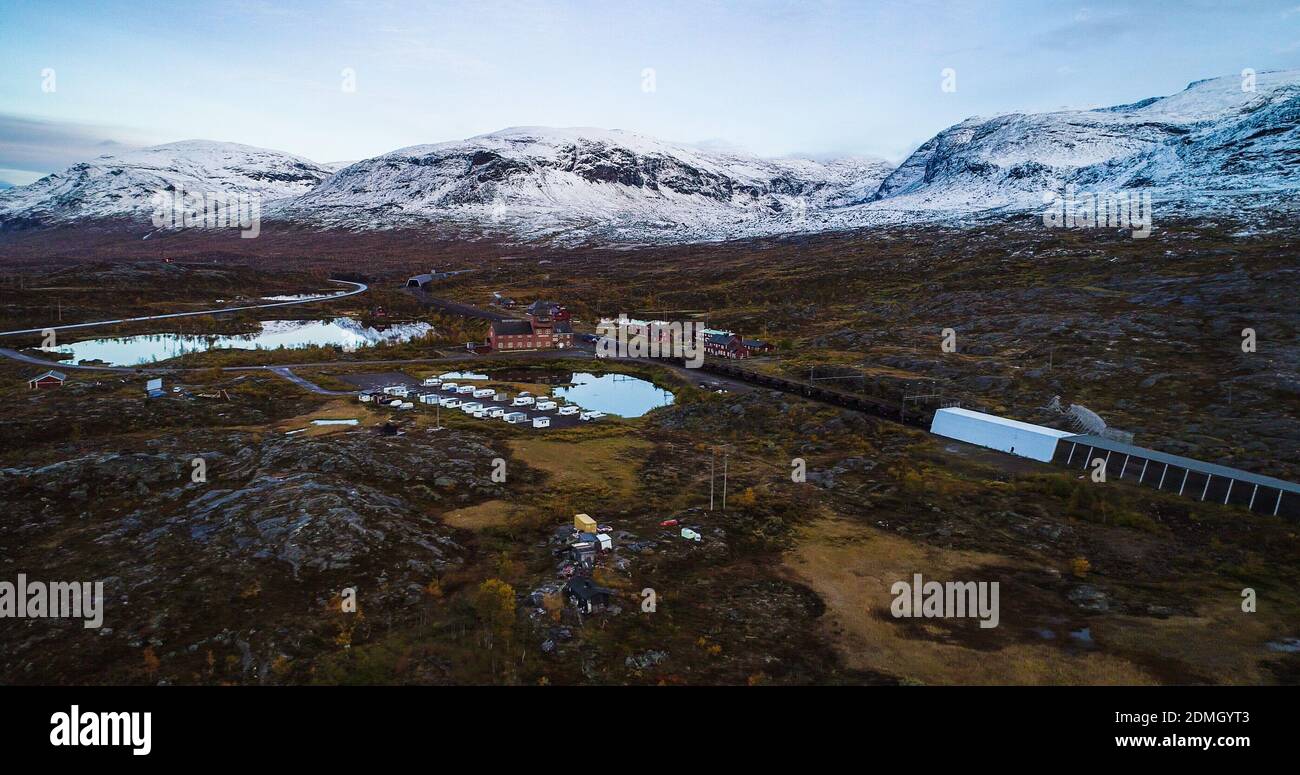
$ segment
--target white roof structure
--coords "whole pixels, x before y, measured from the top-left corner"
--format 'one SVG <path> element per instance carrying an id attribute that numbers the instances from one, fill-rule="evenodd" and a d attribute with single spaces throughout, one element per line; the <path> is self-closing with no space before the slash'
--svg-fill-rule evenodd
<path id="1" fill-rule="evenodd" d="M 930 430 L 934 434 L 1044 462 L 1051 462 L 1059 439 L 1073 435 L 1069 432 L 960 408 L 943 408 L 936 411 Z"/>

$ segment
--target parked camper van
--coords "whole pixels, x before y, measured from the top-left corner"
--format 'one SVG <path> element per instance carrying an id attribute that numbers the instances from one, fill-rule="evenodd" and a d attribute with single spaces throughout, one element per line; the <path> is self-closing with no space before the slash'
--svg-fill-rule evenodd
<path id="1" fill-rule="evenodd" d="M 556 402 L 548 400 L 541 400 L 536 403 L 535 408 L 539 411 L 549 411 L 557 409 L 558 405 Z"/>
<path id="2" fill-rule="evenodd" d="M 474 398 L 492 398 L 495 394 L 495 390 L 488 388 L 482 388 L 478 389 L 475 389 L 472 394 Z"/>
<path id="3" fill-rule="evenodd" d="M 522 412 L 512 412 L 504 415 L 502 418 L 506 423 L 516 424 L 526 422 L 528 418 L 526 414 Z"/>
<path id="4" fill-rule="evenodd" d="M 576 405 L 567 405 L 565 406 L 559 407 L 558 414 L 561 415 L 571 415 L 578 414 L 580 410 Z"/>
<path id="5" fill-rule="evenodd" d="M 546 428 L 550 426 L 550 418 L 546 417 L 534 417 L 532 423 L 532 427 L 537 428 Z"/>
<path id="6" fill-rule="evenodd" d="M 512 402 L 512 406 L 526 406 L 534 404 L 534 398 L 522 394 L 516 397 Z"/>

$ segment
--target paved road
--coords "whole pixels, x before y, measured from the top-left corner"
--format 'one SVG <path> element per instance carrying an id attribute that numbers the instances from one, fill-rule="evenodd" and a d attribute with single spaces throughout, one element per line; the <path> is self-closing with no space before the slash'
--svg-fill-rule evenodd
<path id="1" fill-rule="evenodd" d="M 330 296 L 301 300 L 296 300 L 187 312 L 175 313 L 82 323 L 0 332 L 0 336 L 4 336 L 35 333 L 40 334 L 50 330 L 54 331 L 93 327 L 105 325 L 223 313 L 247 310 L 317 303 L 334 300 L 362 293 L 368 290 L 367 284 L 340 280 L 328 280 L 332 282 L 356 286 L 353 290 L 343 292 Z"/>
<path id="2" fill-rule="evenodd" d="M 507 313 L 484 309 L 467 304 L 431 296 L 428 292 L 421 288 L 408 288 L 404 289 L 408 294 L 425 304 L 450 313 L 468 317 L 474 317 L 494 321 L 500 321 L 510 319 L 518 318 Z"/>

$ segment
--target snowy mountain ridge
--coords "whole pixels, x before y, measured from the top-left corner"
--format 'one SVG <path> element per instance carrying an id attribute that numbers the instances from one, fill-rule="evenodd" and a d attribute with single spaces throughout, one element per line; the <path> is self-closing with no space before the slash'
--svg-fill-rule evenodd
<path id="1" fill-rule="evenodd" d="M 152 195 L 159 190 L 219 191 L 261 196 L 263 220 L 310 228 L 435 229 L 471 237 L 486 234 L 512 239 L 562 242 L 690 242 L 923 221 L 953 222 L 1041 210 L 1046 197 L 1070 188 L 1096 192 L 1141 191 L 1156 202 L 1157 215 L 1291 209 L 1300 186 L 1300 71 L 1259 73 L 1252 84 L 1236 76 L 1197 81 L 1175 94 L 1113 107 L 967 119 L 934 135 L 897 167 L 872 157 L 831 159 L 761 158 L 732 148 L 666 142 L 627 131 L 589 128 L 514 127 L 462 140 L 407 147 L 357 162 L 322 165 L 286 153 L 230 143 L 186 141 L 96 158 L 23 187 L 0 191 L 0 230 L 75 224 L 87 221 L 147 219 Z"/>

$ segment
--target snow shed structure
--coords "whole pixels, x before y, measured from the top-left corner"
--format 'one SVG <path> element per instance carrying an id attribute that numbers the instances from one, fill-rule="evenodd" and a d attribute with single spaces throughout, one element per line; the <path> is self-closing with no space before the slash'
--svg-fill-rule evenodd
<path id="1" fill-rule="evenodd" d="M 1059 444 L 1054 462 L 1063 466 L 1087 470 L 1091 461 L 1103 460 L 1108 481 L 1123 481 L 1208 502 L 1240 506 L 1254 513 L 1295 519 L 1300 518 L 1300 485 L 1259 474 L 1162 452 L 1092 435 L 1070 435 Z"/>
<path id="2" fill-rule="evenodd" d="M 935 413 L 930 430 L 934 434 L 992 449 L 1044 462 L 1052 462 L 1060 439 L 1074 434 L 1064 431 L 965 409 L 949 407 L 940 409 Z"/>

